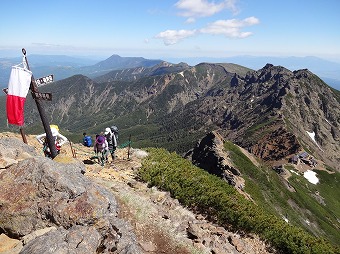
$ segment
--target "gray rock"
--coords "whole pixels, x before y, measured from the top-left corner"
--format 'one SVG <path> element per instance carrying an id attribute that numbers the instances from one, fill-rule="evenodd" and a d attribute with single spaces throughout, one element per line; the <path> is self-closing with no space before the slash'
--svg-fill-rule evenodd
<path id="1" fill-rule="evenodd" d="M 25 246 L 29 241 L 30 241 L 38 237 L 39 236 L 43 235 L 48 232 L 52 230 L 57 230 L 57 228 L 55 227 L 48 227 L 46 228 L 40 229 L 33 232 L 29 234 L 24 236 L 23 238 L 22 236 L 22 241 Z"/>
<path id="2" fill-rule="evenodd" d="M 84 167 L 83 163 L 62 164 L 40 156 L 21 161 L 0 173 L 0 184 L 2 188 L 0 195 L 0 231 L 13 238 L 20 238 L 37 230 L 54 226 L 59 230 L 49 232 L 32 240 L 23 248 L 22 253 L 116 253 L 140 253 L 136 243 L 136 239 L 128 224 L 117 217 L 118 209 L 116 200 L 111 192 L 86 178 L 82 173 Z M 77 252 L 81 249 L 86 251 Z"/>
<path id="3" fill-rule="evenodd" d="M 65 228 L 61 227 L 54 231 L 51 231 L 39 237 L 25 245 L 21 252 L 21 254 L 43 253 L 48 254 L 56 253 L 60 254 L 67 253 L 71 254 L 82 253 L 96 253 L 97 249 L 99 249 L 101 242 L 101 237 L 98 231 L 94 227 L 90 227 L 80 226 L 76 225 L 67 230 Z"/>
<path id="4" fill-rule="evenodd" d="M 207 171 L 212 174 L 216 175 L 227 181 L 231 185 L 235 186 L 237 181 L 237 177 L 241 175 L 240 171 L 233 166 L 229 159 L 228 154 L 224 150 L 224 140 L 222 136 L 216 131 L 212 131 L 205 136 L 200 142 L 198 142 L 194 149 L 190 150 L 184 157 L 192 161 L 193 164 Z"/>
<path id="5" fill-rule="evenodd" d="M 6 168 L 16 163 L 21 160 L 34 156 L 38 155 L 37 154 L 34 148 L 24 143 L 18 139 L 16 138 L 6 138 L 6 137 L 0 139 L 0 169 Z"/>

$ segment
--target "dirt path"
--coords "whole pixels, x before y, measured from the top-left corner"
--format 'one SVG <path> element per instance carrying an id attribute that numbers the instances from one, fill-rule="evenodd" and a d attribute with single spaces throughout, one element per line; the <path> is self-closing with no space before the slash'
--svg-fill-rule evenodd
<path id="1" fill-rule="evenodd" d="M 146 184 L 135 179 L 136 173 L 141 166 L 141 158 L 138 157 L 139 149 L 132 149 L 128 160 L 128 149 L 117 149 L 117 159 L 113 162 L 101 168 L 98 164 L 86 165 L 87 171 L 86 175 L 92 178 L 97 182 L 113 191 L 120 205 L 120 217 L 130 222 L 134 229 L 140 244 L 146 253 L 150 254 L 167 253 L 179 253 L 183 254 L 190 253 L 264 253 L 271 253 L 267 250 L 267 246 L 255 236 L 241 236 L 206 221 L 204 217 L 195 214 L 180 205 L 178 201 L 170 197 L 169 193 L 163 192 L 154 187 L 149 189 Z M 81 150 L 85 149 L 75 144 L 75 149 Z"/>

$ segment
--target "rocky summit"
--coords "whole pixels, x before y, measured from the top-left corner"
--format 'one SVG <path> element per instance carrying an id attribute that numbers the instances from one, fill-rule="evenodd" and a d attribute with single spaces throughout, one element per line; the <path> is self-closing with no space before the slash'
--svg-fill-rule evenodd
<path id="1" fill-rule="evenodd" d="M 136 253 L 140 254 L 173 253 L 272 253 L 276 252 L 255 235 L 246 235 L 232 232 L 210 222 L 203 216 L 192 212 L 181 206 L 177 200 L 172 198 L 169 193 L 160 191 L 155 188 L 149 189 L 145 183 L 139 182 L 135 176 L 142 160 L 148 153 L 138 149 L 131 149 L 127 160 L 127 149 L 118 149 L 115 164 L 108 164 L 103 167 L 91 160 L 92 148 L 86 148 L 79 144 L 72 144 L 77 158 L 73 158 L 71 149 L 67 146 L 63 148 L 61 153 L 53 161 L 41 156 L 40 146 L 33 136 L 28 136 L 29 146 L 23 143 L 18 135 L 10 133 L 0 134 L 0 148 L 9 147 L 0 151 L 0 160 L 6 162 L 1 165 L 0 174 L 1 191 L 0 196 L 0 254 L 31 253 Z"/>
<path id="2" fill-rule="evenodd" d="M 1 202 L 0 215 L 1 232 L 12 238 L 23 239 L 25 244 L 20 253 L 68 253 L 97 253 L 104 250 L 108 253 L 114 252 L 141 253 L 136 242 L 136 238 L 129 229 L 128 224 L 117 217 L 118 209 L 115 197 L 104 188 L 86 178 L 83 174 L 85 170 L 84 165 L 79 162 L 63 164 L 55 162 L 47 158 L 38 156 L 28 158 L 10 166 L 1 172 L 0 176 L 1 188 L 0 198 Z M 33 234 L 42 235 L 34 239 Z"/>

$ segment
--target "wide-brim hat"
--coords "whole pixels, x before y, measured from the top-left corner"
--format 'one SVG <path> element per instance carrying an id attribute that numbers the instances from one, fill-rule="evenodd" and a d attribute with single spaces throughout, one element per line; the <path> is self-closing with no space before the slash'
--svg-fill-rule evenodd
<path id="1" fill-rule="evenodd" d="M 96 140 L 98 144 L 103 144 L 105 142 L 105 138 L 102 136 L 98 136 L 97 140 Z"/>

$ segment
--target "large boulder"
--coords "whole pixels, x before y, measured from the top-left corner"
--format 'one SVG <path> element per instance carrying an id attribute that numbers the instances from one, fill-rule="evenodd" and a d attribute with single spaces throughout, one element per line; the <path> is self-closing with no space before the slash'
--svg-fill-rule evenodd
<path id="1" fill-rule="evenodd" d="M 228 155 L 224 149 L 224 140 L 222 136 L 216 131 L 212 131 L 206 135 L 203 139 L 199 141 L 193 149 L 187 153 L 184 157 L 191 160 L 193 164 L 207 171 L 212 174 L 216 175 L 226 180 L 230 184 L 234 186 L 237 184 L 240 175 L 240 171 L 232 165 Z"/>
<path id="2" fill-rule="evenodd" d="M 118 207 L 112 192 L 91 181 L 83 175 L 84 167 L 83 163 L 59 163 L 43 157 L 37 156 L 20 161 L 4 170 L 0 174 L 0 231 L 12 238 L 21 239 L 34 232 L 49 227 L 57 228 L 39 236 L 28 242 L 23 248 L 21 253 L 57 253 L 79 253 L 140 253 L 137 241 L 128 224 L 117 217 Z"/>
<path id="3" fill-rule="evenodd" d="M 20 161 L 37 155 L 37 153 L 33 147 L 29 146 L 18 139 L 17 138 L 3 137 L 5 138 L 0 138 L 0 170 L 8 167 Z"/>

